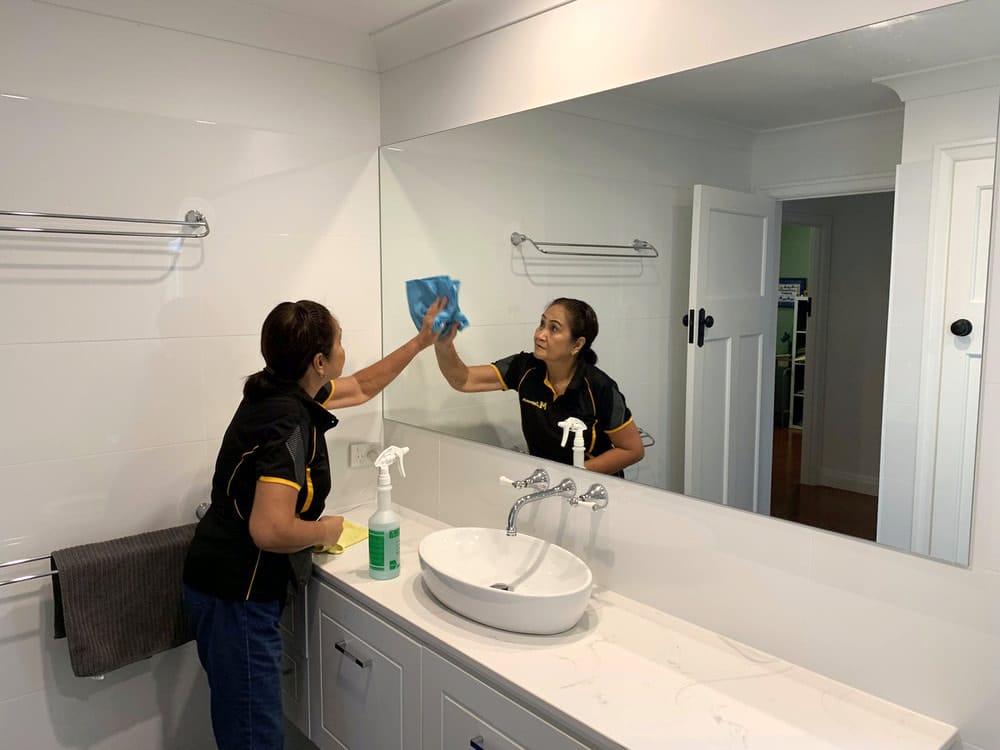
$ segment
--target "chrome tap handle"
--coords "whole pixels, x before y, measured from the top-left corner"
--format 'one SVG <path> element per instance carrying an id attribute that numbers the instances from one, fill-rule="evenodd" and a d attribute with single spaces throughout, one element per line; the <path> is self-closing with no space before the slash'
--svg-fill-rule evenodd
<path id="1" fill-rule="evenodd" d="M 576 486 L 574 481 L 570 478 L 566 478 L 548 491 L 552 494 L 556 494 L 571 498 L 576 494 Z"/>
<path id="2" fill-rule="evenodd" d="M 512 480 L 505 476 L 499 477 L 499 482 L 504 483 L 511 484 L 514 488 L 521 489 L 528 487 L 535 487 L 541 489 L 548 489 L 550 479 L 547 471 L 543 468 L 537 468 L 529 477 L 519 480 Z"/>
<path id="3" fill-rule="evenodd" d="M 587 491 L 578 497 L 570 499 L 570 504 L 574 506 L 581 505 L 588 506 L 594 511 L 602 510 L 607 506 L 609 497 L 606 489 L 603 485 L 597 484 L 593 484 Z"/>

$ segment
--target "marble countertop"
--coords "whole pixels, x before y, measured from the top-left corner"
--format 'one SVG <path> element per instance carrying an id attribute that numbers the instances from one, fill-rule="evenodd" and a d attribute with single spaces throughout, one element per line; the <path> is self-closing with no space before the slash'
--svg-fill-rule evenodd
<path id="1" fill-rule="evenodd" d="M 496 683 L 527 707 L 555 713 L 557 723 L 583 739 L 607 747 L 623 747 L 632 750 L 683 748 L 771 750 L 948 750 L 961 746 L 953 727 L 855 689 L 596 586 L 579 625 L 563 634 L 544 636 L 509 633 L 478 624 L 448 610 L 431 595 L 421 581 L 417 548 L 423 536 L 446 525 L 397 505 L 402 520 L 401 575 L 382 582 L 368 577 L 366 543 L 354 545 L 338 556 L 318 555 L 313 558 L 320 578 L 334 585 L 405 631 L 471 671 Z M 364 525 L 374 509 L 374 502 L 338 511 L 351 521 Z"/>

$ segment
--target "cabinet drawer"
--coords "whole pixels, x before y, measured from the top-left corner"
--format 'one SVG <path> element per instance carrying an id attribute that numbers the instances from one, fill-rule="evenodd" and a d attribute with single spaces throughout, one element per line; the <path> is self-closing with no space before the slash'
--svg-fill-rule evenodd
<path id="1" fill-rule="evenodd" d="M 339 750 L 418 750 L 420 746 L 420 646 L 381 619 L 357 606 L 323 583 L 314 580 L 314 593 L 316 597 L 315 620 L 310 627 L 311 646 L 310 651 L 311 739 L 318 747 Z"/>
<path id="2" fill-rule="evenodd" d="M 422 667 L 424 695 L 423 728 L 424 750 L 527 750 L 588 750 L 587 746 L 578 742 L 530 711 L 507 698 L 453 664 L 425 649 Z"/>

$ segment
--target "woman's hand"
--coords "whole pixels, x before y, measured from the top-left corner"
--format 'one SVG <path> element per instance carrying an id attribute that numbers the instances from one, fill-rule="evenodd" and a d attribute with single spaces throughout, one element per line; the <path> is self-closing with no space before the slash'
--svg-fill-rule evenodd
<path id="1" fill-rule="evenodd" d="M 451 323 L 446 330 L 441 333 L 434 343 L 436 347 L 447 349 L 448 347 L 452 346 L 455 339 L 458 333 L 459 327 L 458 323 Z"/>
<path id="2" fill-rule="evenodd" d="M 321 525 L 321 538 L 320 545 L 325 546 L 332 546 L 336 544 L 341 536 L 343 531 L 344 520 L 343 516 L 332 516 L 323 516 L 317 519 L 317 523 Z"/>
<path id="3" fill-rule="evenodd" d="M 447 297 L 438 297 L 435 301 L 428 309 L 423 318 L 421 329 L 416 338 L 421 350 L 435 343 L 439 335 L 434 330 L 434 323 L 436 318 L 445 308 L 448 302 Z"/>

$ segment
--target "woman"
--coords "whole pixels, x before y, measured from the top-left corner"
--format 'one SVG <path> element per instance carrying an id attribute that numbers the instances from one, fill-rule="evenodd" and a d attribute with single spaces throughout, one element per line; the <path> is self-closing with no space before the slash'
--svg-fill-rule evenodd
<path id="1" fill-rule="evenodd" d="M 585 301 L 559 297 L 545 309 L 535 333 L 533 354 L 522 352 L 486 365 L 466 366 L 453 346 L 458 327 L 453 326 L 434 344 L 437 360 L 442 373 L 452 387 L 465 393 L 515 389 L 519 395 L 522 429 L 530 454 L 568 464 L 572 464 L 572 440 L 561 446 L 563 430 L 556 424 L 571 416 L 580 419 L 587 425 L 585 467 L 591 471 L 621 475 L 624 468 L 642 460 L 644 453 L 641 437 L 615 381 L 596 367 L 597 356 L 591 346 L 599 331 L 596 313 Z"/>
<path id="2" fill-rule="evenodd" d="M 241 402 L 223 438 L 213 477 L 210 507 L 196 529 L 184 570 L 184 599 L 190 623 L 210 685 L 213 730 L 219 750 L 282 750 L 284 729 L 279 670 L 281 643 L 279 620 L 292 578 L 307 579 L 313 545 L 335 545 L 343 529 L 342 516 L 321 516 L 332 481 L 324 433 L 338 422 L 327 410 L 364 403 L 382 391 L 416 355 L 434 341 L 433 322 L 445 305 L 440 299 L 428 310 L 418 335 L 380 361 L 349 376 L 341 377 L 345 358 L 340 324 L 323 305 L 312 301 L 282 302 L 269 313 L 262 327 L 261 350 L 266 366 L 246 380 Z"/>

